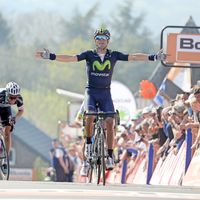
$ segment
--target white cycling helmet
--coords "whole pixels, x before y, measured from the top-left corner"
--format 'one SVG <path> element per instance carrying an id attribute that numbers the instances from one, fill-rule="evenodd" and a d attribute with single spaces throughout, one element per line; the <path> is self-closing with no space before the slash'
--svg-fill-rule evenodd
<path id="1" fill-rule="evenodd" d="M 20 86 L 16 83 L 12 81 L 8 83 L 7 82 L 6 89 L 9 95 L 11 95 L 15 96 L 20 94 Z"/>

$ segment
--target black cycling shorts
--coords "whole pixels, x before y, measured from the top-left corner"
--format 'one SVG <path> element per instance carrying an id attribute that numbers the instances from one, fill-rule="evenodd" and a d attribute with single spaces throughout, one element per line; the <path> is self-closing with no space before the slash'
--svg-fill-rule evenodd
<path id="1" fill-rule="evenodd" d="M 3 126 L 11 126 L 10 123 L 10 121 L 12 117 L 11 107 L 0 107 L 0 120 Z"/>
<path id="2" fill-rule="evenodd" d="M 106 88 L 107 89 L 86 88 L 85 95 L 84 106 L 84 110 L 89 111 L 97 111 L 96 109 L 96 105 L 98 104 L 100 111 L 107 112 L 114 112 L 114 107 L 110 91 L 110 89 Z"/>

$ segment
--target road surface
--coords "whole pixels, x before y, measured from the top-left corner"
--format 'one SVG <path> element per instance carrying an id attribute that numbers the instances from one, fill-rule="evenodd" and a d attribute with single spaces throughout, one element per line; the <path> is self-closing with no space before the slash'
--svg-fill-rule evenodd
<path id="1" fill-rule="evenodd" d="M 179 186 L 181 187 L 163 186 L 141 185 L 123 185 L 119 184 L 105 185 L 107 186 L 92 184 L 65 183 L 47 182 L 42 182 L 20 181 L 0 181 L 0 200 L 9 200 L 13 199 L 22 200 L 24 199 L 29 200 L 45 200 L 49 199 L 51 200 L 55 199 L 62 200 L 60 199 L 75 200 L 100 200 L 104 199 L 113 200 L 200 200 L 200 187 L 187 187 Z"/>

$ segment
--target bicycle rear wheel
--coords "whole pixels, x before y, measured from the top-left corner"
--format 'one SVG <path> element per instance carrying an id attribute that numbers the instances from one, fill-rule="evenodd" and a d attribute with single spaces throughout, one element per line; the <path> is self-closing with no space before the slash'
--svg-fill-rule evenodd
<path id="1" fill-rule="evenodd" d="M 9 158 L 7 153 L 6 150 L 5 144 L 3 140 L 1 138 L 0 141 L 0 180 L 8 180 L 9 178 L 10 173 Z"/>
<path id="2" fill-rule="evenodd" d="M 99 160 L 98 165 L 98 177 L 97 184 L 99 184 L 102 180 L 103 185 L 105 185 L 106 178 L 105 177 L 105 168 L 106 170 L 105 161 L 105 154 L 104 139 L 104 133 L 100 133 L 100 136 L 99 141 L 100 139 L 99 146 L 99 156 L 98 160 L 99 158 L 98 162 Z"/>
<path id="3" fill-rule="evenodd" d="M 104 133 L 102 129 L 100 128 L 99 128 L 95 136 L 93 146 L 93 174 L 91 171 L 91 177 L 90 175 L 91 182 L 97 182 L 98 185 L 102 180 L 104 186 L 105 184 L 105 168 L 106 170 L 105 163 L 105 150 L 104 141 L 105 141 L 104 137 Z"/>

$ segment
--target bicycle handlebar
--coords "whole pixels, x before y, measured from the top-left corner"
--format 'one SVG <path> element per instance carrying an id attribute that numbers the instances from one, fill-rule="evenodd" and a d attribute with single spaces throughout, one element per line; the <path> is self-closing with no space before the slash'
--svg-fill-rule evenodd
<path id="1" fill-rule="evenodd" d="M 0 125 L 4 125 L 2 123 L 6 122 L 8 120 L 0 120 Z"/>
<path id="2" fill-rule="evenodd" d="M 118 111 L 114 112 L 104 112 L 100 111 L 98 112 L 84 112 L 84 115 L 89 116 L 93 115 L 94 116 L 103 116 L 114 115 L 118 115 L 119 114 Z"/>
<path id="3" fill-rule="evenodd" d="M 4 122 L 9 122 L 10 124 L 14 124 L 12 119 L 8 120 L 0 120 L 0 122 L 1 126 Z"/>
<path id="4" fill-rule="evenodd" d="M 100 111 L 96 112 L 87 112 L 85 111 L 83 115 L 83 126 L 85 126 L 85 119 L 84 121 L 85 116 L 90 116 L 103 117 L 107 117 L 111 115 L 112 115 L 114 116 L 118 126 L 119 124 L 120 126 L 120 122 L 119 111 L 117 110 L 114 112 L 104 112 Z"/>

